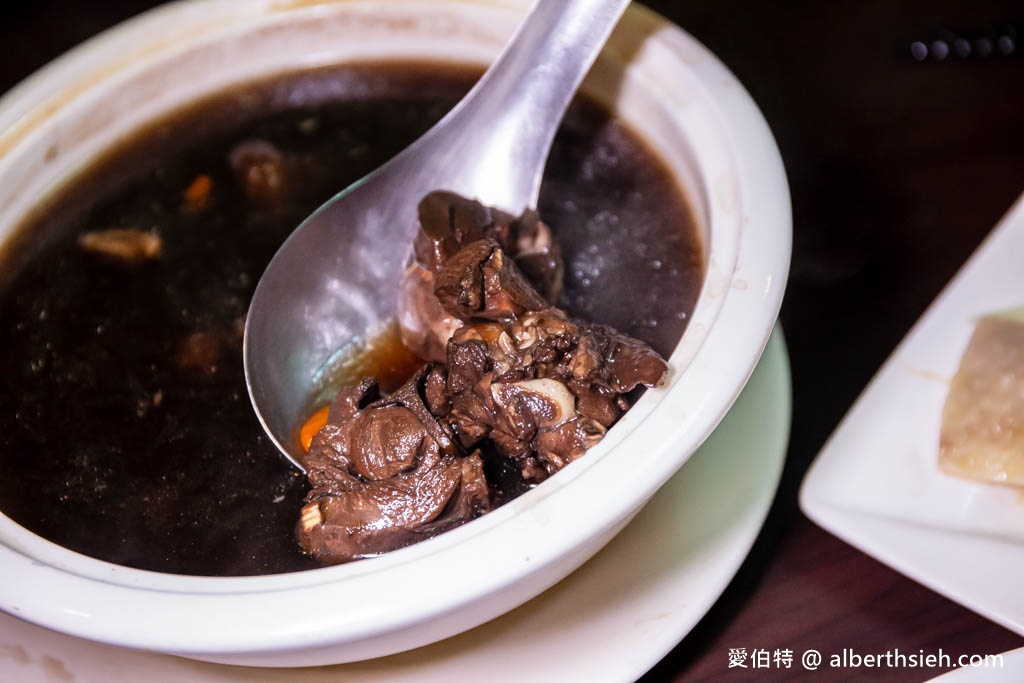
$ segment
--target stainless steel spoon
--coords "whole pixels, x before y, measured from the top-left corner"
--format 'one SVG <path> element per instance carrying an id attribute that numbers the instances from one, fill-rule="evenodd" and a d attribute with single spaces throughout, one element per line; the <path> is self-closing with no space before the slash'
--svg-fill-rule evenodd
<path id="1" fill-rule="evenodd" d="M 244 342 L 244 366 L 250 398 L 263 427 L 282 453 L 300 467 L 289 450 L 295 446 L 294 434 L 313 395 L 320 389 L 332 360 L 352 344 L 378 331 L 394 314 L 398 284 L 418 228 L 417 203 L 430 190 L 449 190 L 517 214 L 536 203 L 543 170 L 554 135 L 572 98 L 630 0 L 538 0 L 509 43 L 473 89 L 443 120 L 392 160 L 332 198 L 298 227 L 277 252 L 258 284 L 247 317 Z"/>

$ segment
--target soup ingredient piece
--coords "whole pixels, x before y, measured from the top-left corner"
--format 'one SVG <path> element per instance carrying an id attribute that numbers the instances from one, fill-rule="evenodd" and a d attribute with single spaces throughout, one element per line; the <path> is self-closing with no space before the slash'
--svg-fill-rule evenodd
<path id="1" fill-rule="evenodd" d="M 309 451 L 313 437 L 327 424 L 330 406 L 324 406 L 315 412 L 302 426 L 300 430 L 300 442 L 304 451 Z"/>
<path id="2" fill-rule="evenodd" d="M 428 194 L 420 204 L 421 232 L 416 241 L 416 259 L 404 275 L 400 303 L 403 341 L 409 339 L 419 354 L 443 353 L 444 364 L 429 362 L 394 393 L 381 399 L 377 379 L 370 377 L 341 391 L 302 461 L 312 488 L 300 515 L 297 537 L 304 550 L 324 563 L 343 562 L 384 552 L 431 536 L 485 513 L 491 504 L 480 451 L 486 447 L 514 463 L 525 483 L 538 483 L 585 454 L 630 405 L 626 395 L 641 385 L 660 386 L 669 370 L 666 361 L 649 346 L 605 326 L 574 321 L 548 301 L 534 283 L 547 282 L 549 296 L 560 288 L 561 262 L 548 230 L 530 212 L 518 219 L 446 192 Z M 504 250 L 502 242 L 536 259 L 533 282 Z M 300 429 L 301 440 L 316 424 L 316 415 Z"/>
<path id="3" fill-rule="evenodd" d="M 366 379 L 357 386 L 343 389 L 331 407 L 327 424 L 312 440 L 309 452 L 303 458 L 311 488 L 301 513 L 297 533 L 301 547 L 324 563 L 337 563 L 375 555 L 422 540 L 483 514 L 489 507 L 489 493 L 479 452 L 466 455 L 456 442 L 449 426 L 433 416 L 422 396 L 438 367 L 427 365 L 391 396 L 381 397 L 375 380 Z"/>
<path id="4" fill-rule="evenodd" d="M 287 198 L 287 179 L 285 157 L 274 145 L 264 140 L 252 139 L 240 143 L 231 150 L 228 159 L 240 186 L 247 198 L 258 207 L 265 209 L 272 209 L 282 204 Z"/>
<path id="5" fill-rule="evenodd" d="M 434 292 L 444 310 L 462 320 L 477 318 L 492 320 L 510 319 L 529 311 L 547 308 L 548 304 L 521 272 L 505 254 L 498 243 L 489 239 L 483 239 L 472 243 L 455 254 L 448 260 L 435 282 Z"/>
<path id="6" fill-rule="evenodd" d="M 454 333 L 447 347 L 447 415 L 465 447 L 469 447 L 488 437 L 500 453 L 516 461 L 525 480 L 538 483 L 577 458 L 598 442 L 629 405 L 625 395 L 640 385 L 659 386 L 667 374 L 668 364 L 646 344 L 622 335 L 610 327 L 574 321 L 543 300 L 516 265 L 493 240 L 483 239 L 468 245 L 447 260 L 434 288 L 442 308 L 466 322 Z"/>
<path id="7" fill-rule="evenodd" d="M 541 222 L 536 211 L 526 211 L 518 218 L 499 210 L 449 192 L 437 191 L 426 195 L 419 205 L 420 232 L 414 242 L 414 257 L 400 284 L 398 316 L 403 342 L 414 353 L 426 360 L 443 361 L 448 340 L 462 322 L 457 313 L 445 310 L 437 300 L 435 292 L 438 278 L 448 260 L 457 252 L 470 243 L 486 238 L 497 244 L 506 255 L 511 255 L 533 282 L 528 289 L 538 288 L 536 303 L 556 301 L 562 290 L 564 268 L 560 249 L 548 226 Z M 449 289 L 460 287 L 458 282 L 446 284 Z"/>
<path id="8" fill-rule="evenodd" d="M 948 474 L 993 483 L 1024 487 L 1024 316 L 994 315 L 981 319 L 962 357 L 944 406 L 940 439 L 939 468 Z"/>
<path id="9" fill-rule="evenodd" d="M 182 368 L 200 372 L 209 375 L 216 373 L 224 350 L 224 344 L 221 336 L 213 332 L 199 331 L 191 334 L 180 344 L 177 356 L 177 361 Z"/>
<path id="10" fill-rule="evenodd" d="M 135 266 L 147 261 L 159 259 L 163 251 L 163 242 L 159 235 L 153 232 L 130 228 L 113 228 L 104 230 L 88 232 L 79 235 L 77 241 L 79 247 L 84 251 L 104 256 L 125 265 Z"/>
<path id="11" fill-rule="evenodd" d="M 199 174 L 193 181 L 184 192 L 184 201 L 186 210 L 193 211 L 200 211 L 208 205 L 213 189 L 213 182 L 210 176 L 205 174 Z"/>

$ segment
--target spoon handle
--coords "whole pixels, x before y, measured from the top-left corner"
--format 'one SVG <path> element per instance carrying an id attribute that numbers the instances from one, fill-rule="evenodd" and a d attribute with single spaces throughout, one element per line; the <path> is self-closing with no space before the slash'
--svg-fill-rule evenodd
<path id="1" fill-rule="evenodd" d="M 456 186 L 446 188 L 517 213 L 536 204 L 543 168 L 556 131 L 574 94 L 628 5 L 630 0 L 537 0 L 510 42 L 470 93 L 434 132 L 446 138 L 448 153 L 443 160 L 434 159 L 432 164 L 440 177 L 450 177 Z M 438 161 L 446 165 L 445 169 L 437 169 Z"/>

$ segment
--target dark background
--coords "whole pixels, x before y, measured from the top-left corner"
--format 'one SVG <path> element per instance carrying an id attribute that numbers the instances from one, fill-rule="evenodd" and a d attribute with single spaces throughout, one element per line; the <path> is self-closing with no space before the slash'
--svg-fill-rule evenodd
<path id="1" fill-rule="evenodd" d="M 1024 189 L 1024 48 L 1017 39 L 1014 55 L 977 56 L 981 42 L 1024 31 L 1024 9 L 1019 2 L 890 1 L 792 2 L 784 4 L 731 0 L 651 1 L 647 3 L 692 33 L 720 56 L 752 93 L 776 135 L 789 176 L 794 212 L 793 266 L 782 316 L 792 360 L 794 399 L 792 441 L 780 491 L 764 531 L 737 577 L 700 625 L 647 676 L 644 681 L 750 679 L 755 672 L 727 668 L 729 647 L 860 652 L 943 650 L 951 655 L 996 653 L 1024 645 L 1024 640 L 914 583 L 818 529 L 797 510 L 797 491 L 805 470 L 853 400 L 927 305 Z M 0 8 L 0 93 L 80 41 L 157 3 L 127 0 L 94 0 L 85 4 L 45 0 Z M 943 40 L 953 49 L 956 36 L 968 40 L 972 56 L 914 59 L 911 44 Z M 853 679 L 852 670 L 804 673 L 798 668 L 785 672 L 773 667 L 756 679 Z M 871 680 L 921 681 L 940 670 L 875 669 Z"/>

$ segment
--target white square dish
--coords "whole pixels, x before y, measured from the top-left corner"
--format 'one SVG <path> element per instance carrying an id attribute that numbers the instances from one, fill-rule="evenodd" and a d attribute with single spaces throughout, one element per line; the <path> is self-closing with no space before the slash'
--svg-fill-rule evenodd
<path id="1" fill-rule="evenodd" d="M 938 468 L 938 447 L 942 410 L 950 383 L 979 317 L 1018 307 L 1024 302 L 1024 197 L 1019 199 L 890 356 L 821 451 L 804 480 L 800 497 L 801 508 L 813 521 L 867 553 L 950 598 L 1019 633 L 1024 634 L 1024 595 L 1019 592 L 1020 567 L 1024 565 L 1024 494 L 1018 489 L 977 483 L 943 474 Z"/>

